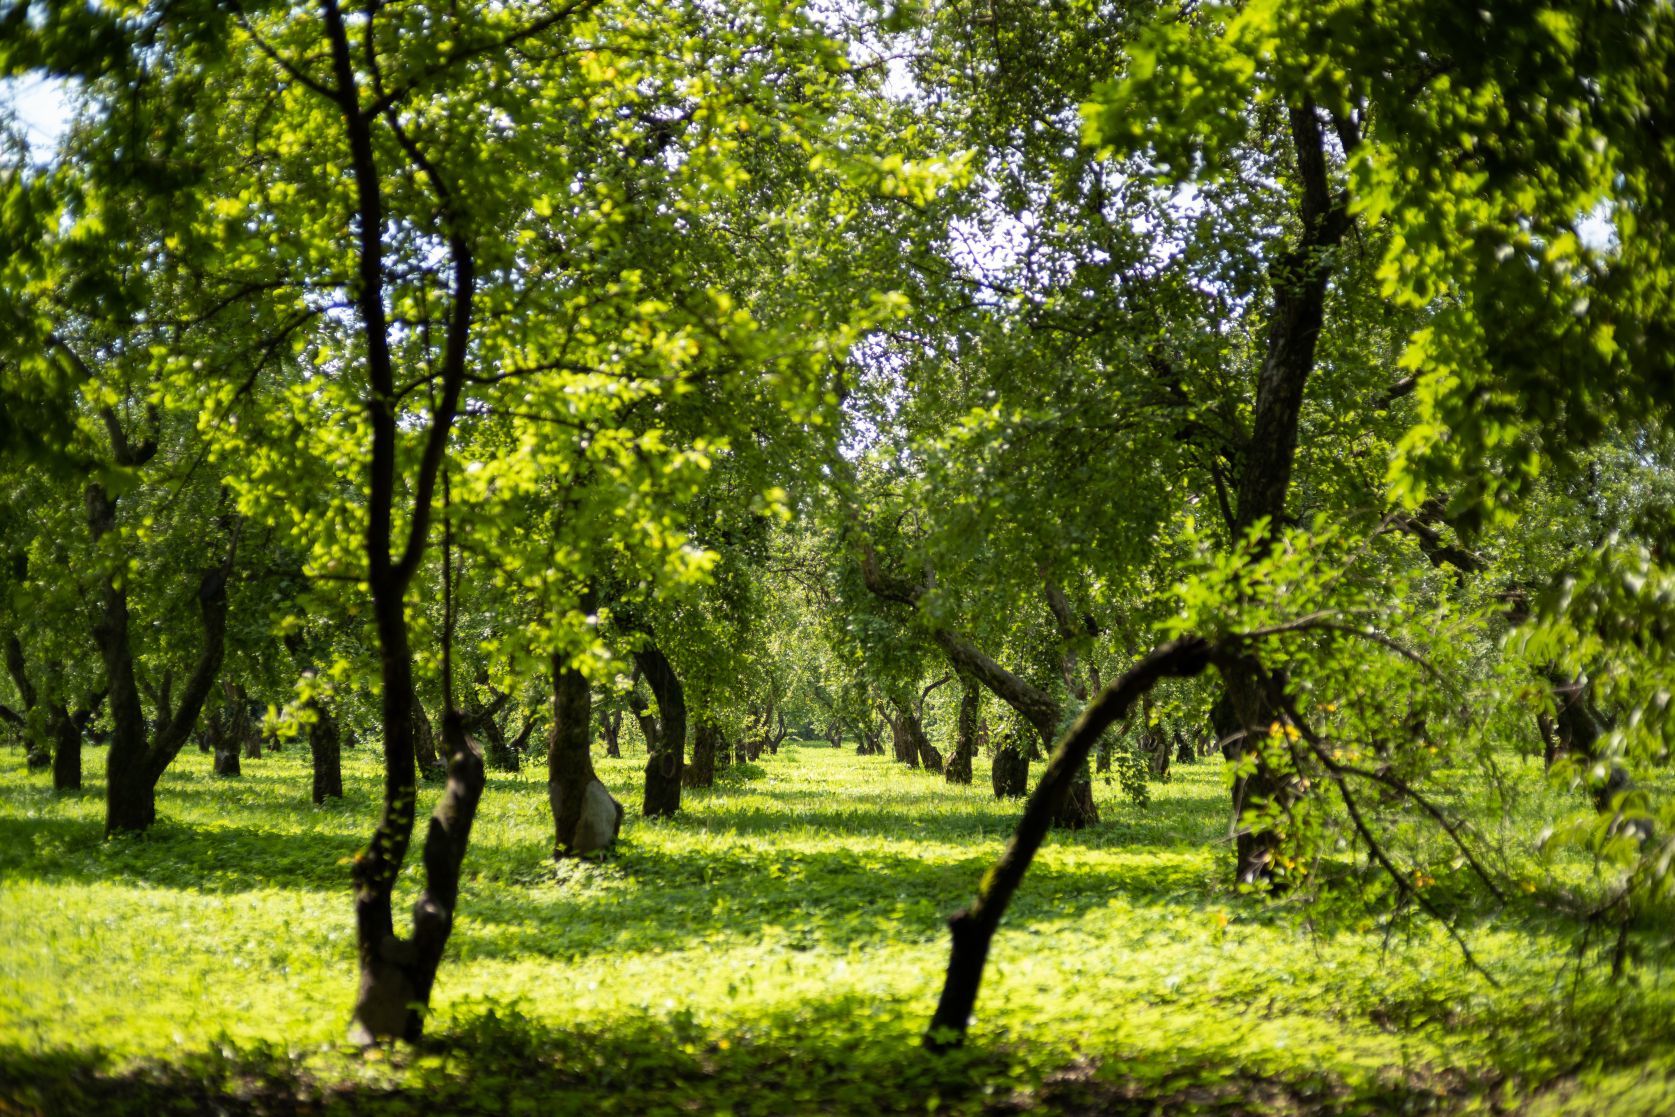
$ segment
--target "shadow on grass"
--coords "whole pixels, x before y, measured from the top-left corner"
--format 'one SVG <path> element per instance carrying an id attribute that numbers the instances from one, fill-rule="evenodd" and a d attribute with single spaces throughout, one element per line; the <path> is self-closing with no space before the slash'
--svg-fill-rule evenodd
<path id="1" fill-rule="evenodd" d="M 1408 1067 L 1352 1088 L 1305 1066 L 1284 1077 L 1243 1066 L 1237 1049 L 1212 1043 L 1160 1059 L 1114 1055 L 1104 1064 L 1081 1059 L 1066 1065 L 1016 1047 L 975 1045 L 937 1056 L 920 1048 L 915 1024 L 876 1002 L 842 995 L 787 1013 L 756 1018 L 746 1027 L 709 1026 L 684 1013 L 624 1021 L 608 1029 L 556 1029 L 526 1020 L 514 1006 L 480 1006 L 416 1047 L 377 1052 L 372 1061 L 349 1049 L 303 1052 L 226 1042 L 169 1061 L 117 1068 L 97 1054 L 39 1054 L 0 1045 L 0 1112 L 31 1115 L 99 1114 L 103 1117 L 152 1117 L 167 1113 L 274 1114 L 704 1114 L 1051 1113 L 1058 1114 L 1432 1112 L 1457 1108 L 1496 1085 L 1458 1073 Z"/>

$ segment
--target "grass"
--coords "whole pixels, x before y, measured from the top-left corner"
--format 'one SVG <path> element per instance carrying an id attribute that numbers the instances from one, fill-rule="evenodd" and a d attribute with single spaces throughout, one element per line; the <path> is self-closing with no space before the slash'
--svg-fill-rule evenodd
<path id="1" fill-rule="evenodd" d="M 943 916 L 963 904 L 1013 826 L 1018 806 L 993 801 L 983 772 L 969 789 L 851 752 L 794 746 L 687 798 L 681 817 L 665 823 L 638 818 L 639 759 L 600 762 L 601 774 L 630 810 L 619 851 L 602 862 L 552 866 L 543 772 L 492 776 L 473 837 L 460 916 L 438 986 L 426 1044 L 364 1056 L 342 1043 L 355 975 L 346 861 L 370 831 L 377 795 L 377 759 L 364 749 L 346 755 L 344 803 L 310 806 L 305 755 L 295 750 L 245 762 L 243 779 L 216 780 L 199 754 L 185 754 L 159 787 L 160 823 L 144 838 L 102 841 L 100 791 L 60 798 L 12 758 L 0 780 L 0 1113 L 619 1113 L 1410 1112 L 1675 1113 L 1675 992 L 1667 937 L 1646 935 L 1623 981 L 1577 965 L 1575 928 L 1511 908 L 1468 928 L 1470 943 L 1500 986 L 1473 972 L 1436 925 L 1347 900 L 1324 909 L 1252 901 L 1227 889 L 1223 775 L 1212 763 L 1181 768 L 1142 810 L 1105 788 L 1101 828 L 1050 839 L 998 937 L 967 1049 L 936 1058 L 917 1047 L 947 960 Z"/>

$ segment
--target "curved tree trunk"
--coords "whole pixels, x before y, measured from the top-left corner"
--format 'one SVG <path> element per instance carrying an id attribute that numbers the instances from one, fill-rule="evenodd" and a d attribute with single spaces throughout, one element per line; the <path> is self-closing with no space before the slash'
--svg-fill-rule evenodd
<path id="1" fill-rule="evenodd" d="M 642 814 L 647 818 L 672 816 L 679 810 L 683 775 L 686 727 L 686 713 L 683 688 L 668 659 L 656 645 L 648 643 L 644 649 L 634 653 L 635 659 L 657 699 L 659 710 L 655 734 L 647 733 L 648 757 Z"/>
<path id="2" fill-rule="evenodd" d="M 1164 677 L 1197 675 L 1208 665 L 1210 654 L 1205 641 L 1187 638 L 1158 647 L 1100 692 L 1054 747 L 1041 780 L 1030 797 L 1015 832 L 995 866 L 983 876 L 975 901 L 949 920 L 952 944 L 943 990 L 923 1042 L 934 1051 L 962 1044 L 971 1018 L 993 935 L 1058 811 L 1058 799 L 1068 795 L 1079 771 L 1085 771 L 1089 750 L 1106 728 L 1125 715 L 1131 704 Z"/>
<path id="3" fill-rule="evenodd" d="M 553 727 L 548 748 L 548 794 L 555 827 L 554 857 L 559 859 L 592 853 L 612 845 L 620 830 L 624 810 L 598 779 L 591 761 L 591 689 L 586 677 L 555 655 L 553 659 Z"/>

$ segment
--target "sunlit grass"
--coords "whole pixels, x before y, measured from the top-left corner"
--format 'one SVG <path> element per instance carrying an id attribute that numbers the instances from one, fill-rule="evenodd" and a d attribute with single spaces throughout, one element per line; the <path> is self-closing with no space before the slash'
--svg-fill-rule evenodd
<path id="1" fill-rule="evenodd" d="M 1227 889 L 1223 774 L 1210 762 L 1179 768 L 1146 809 L 1122 803 L 1104 786 L 1102 827 L 1048 842 L 996 942 L 967 1052 L 938 1060 L 916 1047 L 947 958 L 942 918 L 963 903 L 1011 830 L 1019 807 L 990 797 L 984 771 L 968 789 L 872 757 L 793 747 L 706 792 L 688 793 L 682 816 L 664 823 L 639 819 L 640 758 L 600 762 L 601 775 L 629 808 L 623 842 L 604 862 L 552 866 L 543 771 L 493 776 L 472 839 L 460 916 L 435 996 L 428 1047 L 370 1063 L 341 1044 L 355 979 L 346 860 L 368 834 L 378 795 L 377 758 L 364 749 L 346 756 L 346 803 L 311 807 L 305 756 L 293 751 L 246 762 L 242 780 L 216 780 L 198 753 L 184 755 L 159 788 L 160 824 L 144 839 L 103 842 L 99 794 L 55 798 L 42 779 L 11 768 L 0 783 L 0 1098 L 9 1079 L 26 1111 L 144 1111 L 214 1095 L 233 1109 L 283 1108 L 282 1098 L 359 1112 L 371 1107 L 547 1112 L 920 1112 L 1045 1103 L 1066 1109 L 1159 1099 L 1169 1109 L 1447 1109 L 1508 1103 L 1649 1113 L 1645 1098 L 1668 1099 L 1675 1006 L 1664 941 L 1647 936 L 1623 983 L 1576 965 L 1574 928 L 1512 908 L 1469 925 L 1470 945 L 1501 987 L 1474 973 L 1437 925 L 1345 899 L 1326 908 L 1259 903 Z M 419 886 L 416 859 L 403 883 L 408 903 Z"/>

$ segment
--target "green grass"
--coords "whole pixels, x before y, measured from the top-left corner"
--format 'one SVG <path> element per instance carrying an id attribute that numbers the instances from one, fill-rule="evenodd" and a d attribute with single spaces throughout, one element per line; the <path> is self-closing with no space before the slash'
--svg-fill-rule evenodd
<path id="1" fill-rule="evenodd" d="M 102 841 L 100 792 L 58 798 L 11 753 L 0 781 L 0 1113 L 597 1113 L 1154 1112 L 1675 1112 L 1675 996 L 1667 939 L 1646 934 L 1623 982 L 1576 965 L 1575 929 L 1517 909 L 1474 923 L 1467 935 L 1500 988 L 1471 971 L 1438 926 L 1347 899 L 1326 909 L 1252 901 L 1226 889 L 1224 792 L 1218 765 L 1186 766 L 1142 810 L 1102 788 L 1104 826 L 1049 840 L 998 937 L 967 1049 L 939 1059 L 917 1047 L 946 962 L 943 916 L 963 904 L 1014 824 L 1018 805 L 994 802 L 985 781 L 960 789 L 882 759 L 794 747 L 687 799 L 681 817 L 661 824 L 638 818 L 640 760 L 601 761 L 601 774 L 630 810 L 619 851 L 602 862 L 552 866 L 543 772 L 492 776 L 468 855 L 461 913 L 439 981 L 426 1044 L 365 1057 L 342 1043 L 355 978 L 346 861 L 368 834 L 377 799 L 377 759 L 364 749 L 346 756 L 346 802 L 310 806 L 305 756 L 296 750 L 245 762 L 242 780 L 216 780 L 199 754 L 186 753 L 159 788 L 160 824 L 141 840 Z M 104 755 L 93 749 L 87 767 L 97 788 Z"/>

